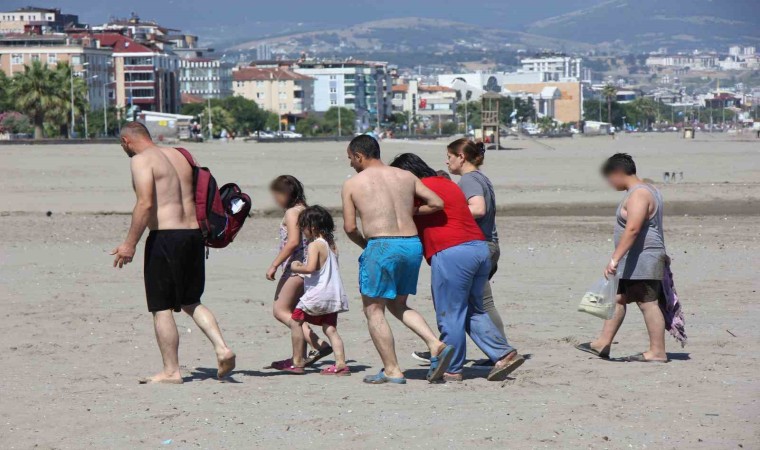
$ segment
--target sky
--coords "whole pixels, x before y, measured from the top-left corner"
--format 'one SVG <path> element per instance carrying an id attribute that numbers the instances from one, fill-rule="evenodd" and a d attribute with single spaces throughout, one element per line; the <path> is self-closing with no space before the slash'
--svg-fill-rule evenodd
<path id="1" fill-rule="evenodd" d="M 516 30 L 533 21 L 562 14 L 598 3 L 602 0 L 506 0 L 470 0 L 466 1 L 436 0 L 289 0 L 285 2 L 256 0 L 136 0 L 124 1 L 90 0 L 0 0 L 0 9 L 8 10 L 29 5 L 60 8 L 64 13 L 79 14 L 82 23 L 99 24 L 107 21 L 109 17 L 128 17 L 133 10 L 144 20 L 155 20 L 168 27 L 181 28 L 185 31 L 190 32 L 216 27 L 233 26 L 256 22 L 321 23 L 328 25 L 350 25 L 373 20 L 402 17 L 421 17 L 446 19 L 486 26 L 497 26 Z"/>

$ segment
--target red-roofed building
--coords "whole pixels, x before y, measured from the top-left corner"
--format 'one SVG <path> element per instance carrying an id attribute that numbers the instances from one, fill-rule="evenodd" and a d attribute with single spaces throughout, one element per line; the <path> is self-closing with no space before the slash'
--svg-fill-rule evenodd
<path id="1" fill-rule="evenodd" d="M 138 42 L 126 36 L 116 33 L 101 33 L 91 35 L 100 42 L 101 47 L 110 48 L 112 52 L 114 72 L 114 98 L 116 106 L 120 108 L 128 108 L 132 105 L 136 105 L 142 110 L 170 113 L 178 113 L 180 106 L 179 73 L 179 58 L 168 50 L 164 50 L 155 45 Z"/>
<path id="2" fill-rule="evenodd" d="M 298 73 L 282 67 L 244 67 L 233 71 L 233 90 L 235 94 L 257 102 L 261 108 L 280 114 L 300 114 L 313 110 L 314 78 Z"/>

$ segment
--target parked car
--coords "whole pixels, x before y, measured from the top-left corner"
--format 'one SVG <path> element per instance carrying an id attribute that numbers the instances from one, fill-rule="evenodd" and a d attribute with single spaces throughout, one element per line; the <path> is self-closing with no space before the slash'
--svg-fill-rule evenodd
<path id="1" fill-rule="evenodd" d="M 282 131 L 280 134 L 282 138 L 289 139 L 302 138 L 303 136 L 302 134 L 291 131 Z"/>
<path id="2" fill-rule="evenodd" d="M 275 133 L 267 131 L 258 131 L 256 134 L 259 139 L 273 139 L 276 137 Z"/>

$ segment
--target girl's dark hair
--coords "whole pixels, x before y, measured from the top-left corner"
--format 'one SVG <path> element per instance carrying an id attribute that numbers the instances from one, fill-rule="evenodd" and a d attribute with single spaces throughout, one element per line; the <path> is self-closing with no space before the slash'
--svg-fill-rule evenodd
<path id="1" fill-rule="evenodd" d="M 454 155 L 463 154 L 466 160 L 477 167 L 480 167 L 483 163 L 486 149 L 484 142 L 474 142 L 465 138 L 460 138 L 450 143 L 447 147 L 448 152 Z"/>
<path id="2" fill-rule="evenodd" d="M 335 247 L 334 236 L 335 225 L 331 214 L 323 207 L 319 205 L 314 205 L 306 208 L 300 213 L 298 220 L 298 225 L 302 232 L 307 229 L 314 235 L 321 235 L 333 249 Z"/>
<path id="3" fill-rule="evenodd" d="M 300 204 L 307 205 L 306 201 L 306 197 L 302 183 L 296 178 L 290 175 L 280 175 L 271 182 L 269 187 L 271 191 L 284 194 L 288 197 L 287 208 L 291 208 Z"/>
<path id="4" fill-rule="evenodd" d="M 404 153 L 395 157 L 390 166 L 411 172 L 420 179 L 428 177 L 433 177 L 437 176 L 436 171 L 427 165 L 418 155 L 411 153 Z"/>

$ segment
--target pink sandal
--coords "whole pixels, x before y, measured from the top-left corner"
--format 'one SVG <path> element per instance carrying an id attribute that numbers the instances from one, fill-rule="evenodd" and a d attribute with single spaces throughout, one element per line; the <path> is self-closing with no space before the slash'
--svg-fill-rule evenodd
<path id="1" fill-rule="evenodd" d="M 282 370 L 287 367 L 289 367 L 293 365 L 292 358 L 291 358 L 286 359 L 272 362 L 268 368 L 270 368 L 278 370 Z"/>
<path id="2" fill-rule="evenodd" d="M 321 370 L 320 373 L 322 375 L 348 376 L 352 375 L 350 369 L 347 365 L 339 370 L 335 365 L 331 365 Z"/>
<path id="3" fill-rule="evenodd" d="M 291 365 L 290 366 L 279 368 L 279 370 L 292 374 L 300 375 L 304 375 L 305 371 L 304 367 L 298 367 Z"/>

